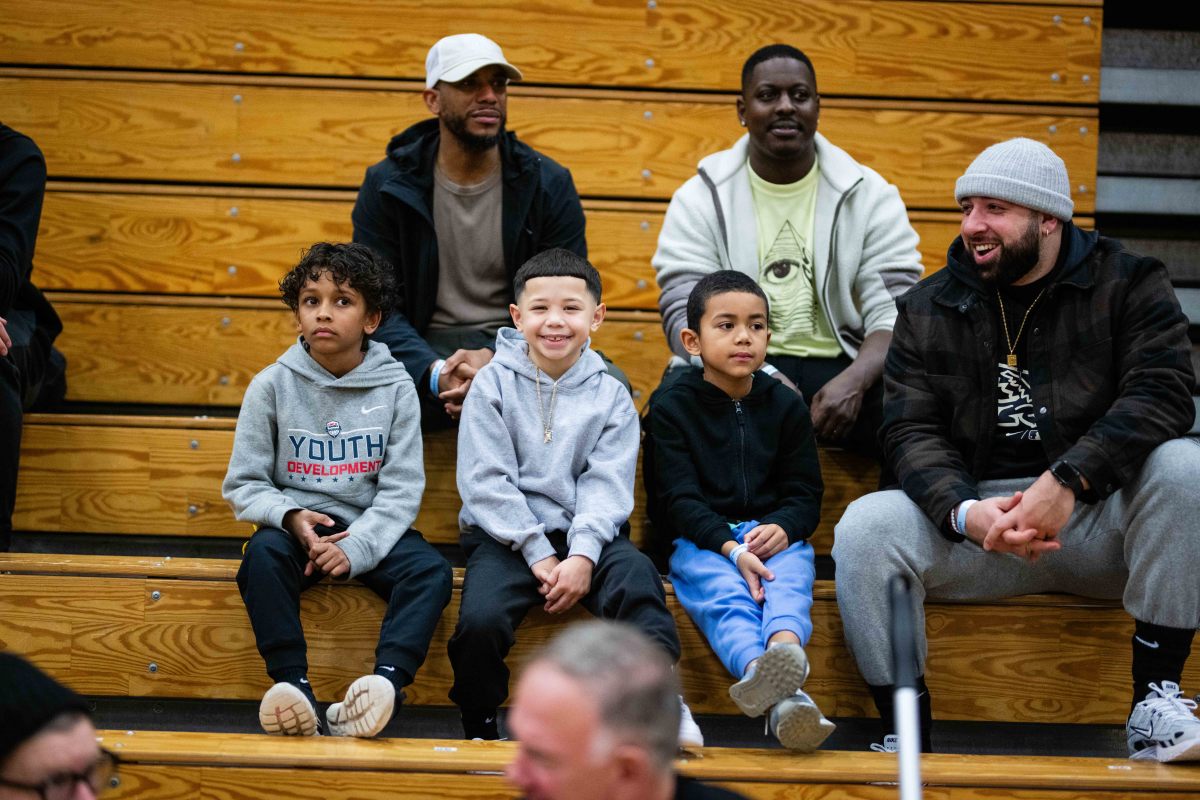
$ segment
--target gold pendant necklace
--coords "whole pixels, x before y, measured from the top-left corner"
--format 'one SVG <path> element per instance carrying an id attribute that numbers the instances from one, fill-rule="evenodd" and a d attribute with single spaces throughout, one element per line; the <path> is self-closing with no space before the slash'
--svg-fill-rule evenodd
<path id="1" fill-rule="evenodd" d="M 559 380 L 553 380 L 548 413 L 544 408 L 542 398 L 540 377 L 541 373 L 540 368 L 535 366 L 535 381 L 540 420 L 542 425 L 544 437 L 544 443 L 551 443 L 552 439 L 553 416 Z"/>
<path id="2" fill-rule="evenodd" d="M 1007 322 L 1005 308 L 999 290 L 996 291 L 997 298 L 1001 314 L 1002 323 L 1008 349 L 1007 363 L 1009 367 L 1017 368 L 1018 364 L 1016 353 L 1016 347 L 1031 312 L 1049 286 L 1045 286 L 1036 296 L 1023 317 L 1015 338 L 1010 338 Z"/>

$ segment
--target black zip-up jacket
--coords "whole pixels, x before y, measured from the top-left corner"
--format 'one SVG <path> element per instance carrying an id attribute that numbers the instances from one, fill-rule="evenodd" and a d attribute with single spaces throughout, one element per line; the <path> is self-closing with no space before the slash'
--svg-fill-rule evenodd
<path id="1" fill-rule="evenodd" d="M 47 300 L 30 280 L 47 173 L 44 157 L 32 139 L 5 125 L 0 124 L 0 317 L 7 317 L 13 310 L 33 312 L 38 332 L 46 337 L 46 350 L 62 329 L 61 321 Z"/>
<path id="2" fill-rule="evenodd" d="M 415 124 L 391 139 L 385 159 L 367 169 L 352 215 L 354 241 L 367 244 L 394 266 L 399 291 L 396 309 L 374 337 L 385 343 L 418 382 L 437 356 L 422 337 L 435 309 L 438 285 L 438 248 L 432 213 L 433 175 L 440 137 L 437 118 Z M 580 201 L 568 170 L 519 141 L 514 133 L 506 132 L 499 141 L 503 188 L 501 225 L 505 263 L 510 281 L 521 264 L 539 252 L 561 246 L 586 257 L 585 221 Z"/>
<path id="3" fill-rule="evenodd" d="M 774 378 L 760 372 L 755 373 L 751 391 L 738 402 L 704 379 L 700 369 L 688 370 L 674 383 L 657 391 L 651 401 L 647 424 L 654 478 L 656 536 L 663 525 L 671 539 L 682 536 L 704 548 L 718 552 L 733 536 L 728 523 L 756 519 L 761 524 L 779 524 L 791 544 L 809 537 L 818 523 L 823 486 L 810 416 L 803 399 Z"/>
<path id="4" fill-rule="evenodd" d="M 1186 321 L 1161 261 L 1127 252 L 1118 241 L 1080 230 L 1069 222 L 1064 224 L 1062 264 L 1026 323 L 1026 357 L 1035 420 L 1048 464 L 1063 457 L 1088 479 L 1095 499 L 1104 499 L 1134 477 L 1152 448 L 1188 432 L 1194 417 L 1192 368 Z M 948 525 L 949 511 L 964 499 L 978 498 L 977 482 L 986 474 L 997 416 L 997 364 L 1005 348 L 997 339 L 997 313 L 959 238 L 949 248 L 947 267 L 919 283 L 898 301 L 899 316 L 884 369 L 885 397 L 881 436 L 886 456 L 906 492 L 950 540 L 961 541 Z"/>

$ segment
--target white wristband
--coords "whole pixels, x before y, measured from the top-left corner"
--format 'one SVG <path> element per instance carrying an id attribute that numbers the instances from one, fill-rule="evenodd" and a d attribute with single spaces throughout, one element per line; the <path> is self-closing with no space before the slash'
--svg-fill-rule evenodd
<path id="1" fill-rule="evenodd" d="M 438 389 L 440 374 L 445 364 L 445 359 L 437 359 L 430 367 L 429 374 L 430 392 L 432 396 L 436 398 L 439 393 Z"/>
<path id="2" fill-rule="evenodd" d="M 730 552 L 728 557 L 736 568 L 739 556 L 748 550 L 748 545 L 744 543 L 738 543 Z"/>
<path id="3" fill-rule="evenodd" d="M 966 526 L 967 514 L 968 509 L 979 500 L 973 499 L 969 499 L 961 502 L 957 508 L 955 521 L 956 523 L 956 531 L 959 535 L 966 536 L 967 530 Z"/>

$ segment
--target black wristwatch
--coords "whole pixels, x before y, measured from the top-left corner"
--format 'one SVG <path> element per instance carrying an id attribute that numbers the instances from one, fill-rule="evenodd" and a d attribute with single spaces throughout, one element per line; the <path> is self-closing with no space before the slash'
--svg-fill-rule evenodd
<path id="1" fill-rule="evenodd" d="M 1077 500 L 1081 500 L 1086 492 L 1084 488 L 1080 472 L 1071 464 L 1061 459 L 1053 463 L 1049 470 L 1055 479 L 1063 486 L 1071 490 Z"/>

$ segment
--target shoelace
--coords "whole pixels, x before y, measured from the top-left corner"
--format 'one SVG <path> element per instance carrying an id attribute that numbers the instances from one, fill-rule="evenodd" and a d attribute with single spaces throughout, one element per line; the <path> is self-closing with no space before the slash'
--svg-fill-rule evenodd
<path id="1" fill-rule="evenodd" d="M 1181 691 L 1169 692 L 1154 683 L 1149 683 L 1148 687 L 1160 695 L 1161 704 L 1157 703 L 1152 712 L 1166 720 L 1180 719 L 1185 718 L 1195 719 L 1194 712 L 1198 705 L 1196 700 L 1184 698 Z"/>

